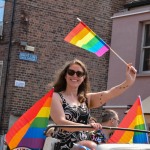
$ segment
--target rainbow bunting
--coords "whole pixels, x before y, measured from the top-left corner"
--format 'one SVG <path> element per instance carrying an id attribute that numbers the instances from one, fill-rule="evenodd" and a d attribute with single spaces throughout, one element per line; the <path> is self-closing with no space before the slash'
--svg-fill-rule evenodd
<path id="1" fill-rule="evenodd" d="M 50 109 L 52 98 L 53 93 L 54 89 L 52 89 L 44 96 L 38 101 L 24 114 L 17 120 L 7 133 L 6 136 L 6 142 L 10 149 L 14 149 L 20 147 L 25 147 L 36 150 L 44 148 L 43 147 L 46 136 L 43 134 L 48 124 L 50 113 Z"/>
<path id="2" fill-rule="evenodd" d="M 65 41 L 77 46 L 95 54 L 100 57 L 101 56 L 111 48 L 100 38 L 86 25 L 82 22 L 81 22 L 65 37 L 64 41 L 65 39 Z"/>
<path id="3" fill-rule="evenodd" d="M 119 127 L 124 128 L 130 128 L 135 129 L 146 130 L 145 120 L 143 114 L 141 102 L 141 100 L 139 96 L 133 105 L 130 109 L 127 114 L 123 119 L 121 123 L 120 122 Z M 148 135 L 147 133 L 137 132 L 126 131 L 116 130 L 109 140 L 108 139 L 108 143 L 146 143 L 144 144 L 149 143 L 148 140 Z"/>

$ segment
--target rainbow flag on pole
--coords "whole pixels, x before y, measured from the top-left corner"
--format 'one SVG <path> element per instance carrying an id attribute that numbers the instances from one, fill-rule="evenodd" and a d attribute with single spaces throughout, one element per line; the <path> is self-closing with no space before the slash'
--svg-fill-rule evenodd
<path id="1" fill-rule="evenodd" d="M 24 147 L 29 148 L 33 150 L 38 150 L 43 148 L 45 139 L 46 137 L 44 134 L 44 132 L 49 122 L 50 113 L 50 109 L 51 105 L 52 97 L 54 89 L 52 89 L 43 97 L 38 101 L 24 114 L 17 120 L 7 133 L 5 139 L 6 137 L 6 142 L 10 149 L 16 149 L 14 148 Z"/>
<path id="2" fill-rule="evenodd" d="M 109 50 L 111 48 L 99 37 L 85 24 L 81 21 L 80 22 L 64 39 L 65 41 L 77 46 L 90 52 L 94 53 L 98 56 L 100 57 L 101 56 Z"/>
<path id="3" fill-rule="evenodd" d="M 127 114 L 123 119 L 121 123 L 120 123 L 118 127 L 125 128 L 129 128 L 143 130 L 147 130 L 146 128 L 144 116 L 143 114 L 141 100 L 139 96 L 133 105 L 130 109 Z M 149 143 L 148 139 L 148 135 L 147 133 L 137 132 L 126 131 L 116 130 L 113 135 L 112 135 L 108 141 L 108 143 L 141 143 L 145 144 Z"/>

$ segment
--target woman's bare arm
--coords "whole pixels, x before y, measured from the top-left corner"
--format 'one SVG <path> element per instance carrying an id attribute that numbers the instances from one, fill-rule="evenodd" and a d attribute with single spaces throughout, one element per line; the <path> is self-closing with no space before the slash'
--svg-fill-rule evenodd
<path id="1" fill-rule="evenodd" d="M 126 75 L 126 80 L 120 84 L 116 86 L 115 86 L 110 89 L 109 90 L 95 93 L 91 93 L 87 94 L 89 104 L 90 108 L 96 108 L 101 106 L 108 101 L 120 95 L 126 91 L 135 81 L 136 77 L 136 69 L 132 66 L 130 64 L 127 66 Z"/>
<path id="2" fill-rule="evenodd" d="M 66 120 L 63 108 L 62 107 L 61 100 L 60 96 L 56 93 L 53 94 L 53 95 L 51 107 L 51 117 L 55 124 L 60 125 L 73 125 L 84 126 L 85 128 L 62 128 L 65 130 L 70 132 L 79 131 L 93 131 L 95 127 L 95 129 L 97 129 L 101 128 L 101 125 L 97 123 L 98 124 L 91 124 L 87 125 L 83 124 L 79 123 L 76 123 L 72 121 Z M 85 127 L 88 126 L 90 125 L 94 127 L 92 128 L 87 128 Z"/>

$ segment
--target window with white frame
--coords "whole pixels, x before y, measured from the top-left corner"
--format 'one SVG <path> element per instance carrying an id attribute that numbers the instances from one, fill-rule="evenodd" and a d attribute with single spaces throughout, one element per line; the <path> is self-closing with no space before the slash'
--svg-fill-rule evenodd
<path id="1" fill-rule="evenodd" d="M 2 73 L 3 65 L 3 61 L 0 61 L 0 87 L 1 85 Z"/>
<path id="2" fill-rule="evenodd" d="M 141 66 L 140 68 L 141 72 L 146 73 L 150 73 L 150 22 L 146 22 L 148 23 L 144 23 L 143 34 L 142 50 L 141 61 Z"/>

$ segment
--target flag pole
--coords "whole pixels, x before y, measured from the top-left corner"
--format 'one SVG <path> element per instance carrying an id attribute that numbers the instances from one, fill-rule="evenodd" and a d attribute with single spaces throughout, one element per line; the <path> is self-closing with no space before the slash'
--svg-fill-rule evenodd
<path id="1" fill-rule="evenodd" d="M 69 125 L 57 125 L 51 124 L 53 125 L 48 125 L 45 131 L 44 132 L 45 136 L 46 134 L 50 128 L 54 127 L 57 128 L 93 128 L 93 127 L 89 125 L 85 126 L 81 126 Z M 150 133 L 150 131 L 146 130 L 134 129 L 128 128 L 114 127 L 102 126 L 102 129 L 119 130 L 122 130 L 136 132 Z"/>
<path id="2" fill-rule="evenodd" d="M 118 55 L 110 46 L 105 43 L 114 54 L 126 65 L 128 65 L 125 60 Z M 81 22 L 81 18 L 80 20 L 77 16 L 77 20 L 80 22 Z"/>
<path id="3" fill-rule="evenodd" d="M 109 45 L 110 50 L 121 60 L 121 61 L 127 65 L 128 65 L 125 60 L 120 57 Z"/>

